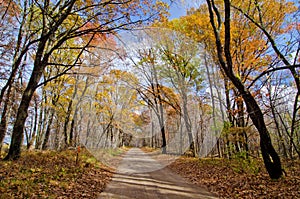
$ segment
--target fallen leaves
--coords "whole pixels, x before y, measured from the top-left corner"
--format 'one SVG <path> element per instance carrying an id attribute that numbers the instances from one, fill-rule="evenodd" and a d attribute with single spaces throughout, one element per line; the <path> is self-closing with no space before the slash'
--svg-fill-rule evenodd
<path id="1" fill-rule="evenodd" d="M 212 192 L 216 193 L 221 198 L 286 198 L 300 198 L 300 164 L 299 160 L 292 162 L 285 161 L 285 169 L 287 174 L 288 175 L 278 180 L 271 180 L 267 174 L 262 162 L 255 160 L 247 165 L 244 164 L 242 160 L 213 159 L 203 159 L 183 157 L 170 164 L 169 168 L 195 184 L 207 187 Z"/>
<path id="2" fill-rule="evenodd" d="M 0 161 L 0 199 L 13 198 L 59 198 L 63 199 L 70 198 L 96 198 L 110 180 L 113 172 L 108 168 L 98 162 L 85 150 L 81 150 L 79 158 L 79 164 L 76 164 L 76 152 L 72 151 L 56 152 L 52 151 L 40 152 L 25 152 L 19 160 L 6 162 Z"/>

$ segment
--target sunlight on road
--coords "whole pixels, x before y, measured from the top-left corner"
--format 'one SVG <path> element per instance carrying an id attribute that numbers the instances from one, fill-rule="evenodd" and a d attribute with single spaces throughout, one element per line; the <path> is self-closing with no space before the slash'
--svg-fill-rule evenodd
<path id="1" fill-rule="evenodd" d="M 137 148 L 133 148 L 125 155 L 118 168 L 111 182 L 102 194 L 100 194 L 99 198 L 119 198 L 123 199 L 142 198 L 170 198 L 174 199 L 195 198 L 216 198 L 215 196 L 202 188 L 188 183 L 178 175 L 173 173 L 158 162 Z"/>

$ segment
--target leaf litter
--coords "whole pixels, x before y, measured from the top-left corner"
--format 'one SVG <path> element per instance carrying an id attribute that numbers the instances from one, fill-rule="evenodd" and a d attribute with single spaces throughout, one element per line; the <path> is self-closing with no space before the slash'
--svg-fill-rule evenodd
<path id="1" fill-rule="evenodd" d="M 113 170 L 98 162 L 87 150 L 84 149 L 80 151 L 78 163 L 76 165 L 76 150 L 69 150 L 60 152 L 52 151 L 44 151 L 24 152 L 19 160 L 13 161 L 0 161 L 0 199 L 15 198 L 50 198 L 66 199 L 69 198 L 96 198 L 104 189 L 106 185 L 110 180 L 113 174 Z"/>
<path id="2" fill-rule="evenodd" d="M 230 160 L 226 159 L 210 158 L 203 159 L 187 157 L 181 157 L 167 167 L 182 176 L 186 179 L 197 185 L 205 187 L 210 191 L 216 194 L 221 198 L 254 198 L 252 199 L 261 198 L 280 198 L 289 199 L 300 198 L 300 160 L 288 161 L 283 161 L 284 167 L 286 174 L 281 179 L 275 180 L 270 179 L 265 169 L 262 161 L 255 159 L 248 161 L 241 159 L 236 159 Z"/>

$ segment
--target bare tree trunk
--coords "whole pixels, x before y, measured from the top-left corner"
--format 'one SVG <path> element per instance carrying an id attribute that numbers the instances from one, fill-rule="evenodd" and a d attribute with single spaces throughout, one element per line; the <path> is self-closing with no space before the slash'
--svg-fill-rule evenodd
<path id="1" fill-rule="evenodd" d="M 73 99 L 71 99 L 68 106 L 65 119 L 63 131 L 64 137 L 64 144 L 65 146 L 63 147 L 68 148 L 66 147 L 70 146 L 71 143 L 69 142 L 71 142 L 70 137 L 68 134 L 68 130 L 70 119 L 71 114 L 72 110 Z"/>
<path id="2" fill-rule="evenodd" d="M 242 97 L 238 96 L 237 101 L 238 116 L 237 121 L 237 126 L 241 128 L 238 132 L 238 136 L 239 142 L 242 147 L 242 149 L 246 151 L 246 156 L 248 157 L 249 153 L 248 155 L 249 150 L 248 143 L 248 138 L 247 134 L 245 130 L 245 126 L 244 111 L 244 103 Z"/>
<path id="3" fill-rule="evenodd" d="M 298 106 L 298 102 L 300 94 L 300 93 L 299 89 L 295 97 L 293 109 L 292 121 L 291 128 L 290 139 L 289 148 L 290 148 L 289 152 L 291 157 L 293 158 L 293 148 L 297 152 L 299 159 L 300 157 L 299 148 L 298 150 L 297 145 L 294 144 L 295 133 L 296 129 L 297 118 L 297 114 L 300 108 L 300 106 Z"/>
<path id="4" fill-rule="evenodd" d="M 154 148 L 155 148 L 154 141 L 155 137 L 154 139 L 154 121 L 153 120 L 152 111 L 150 107 L 150 113 L 151 127 L 151 147 Z"/>
<path id="5" fill-rule="evenodd" d="M 229 87 L 229 81 L 225 74 L 224 75 L 224 84 L 226 100 L 226 106 L 229 123 L 224 123 L 224 127 L 226 131 L 229 131 L 229 127 L 230 129 L 233 125 L 233 118 L 231 112 L 230 92 Z M 226 139 L 226 143 L 227 155 L 229 159 L 230 159 L 232 155 L 231 146 L 230 146 L 231 144 L 229 140 L 228 133 L 230 132 L 226 132 L 225 139 Z"/>
<path id="6" fill-rule="evenodd" d="M 60 148 L 60 129 L 61 127 L 60 122 L 57 118 L 56 121 L 55 133 L 54 144 L 54 148 L 55 150 L 59 150 Z"/>
<path id="7" fill-rule="evenodd" d="M 36 98 L 34 101 L 35 105 L 34 103 L 34 120 L 32 132 L 31 138 L 27 146 L 28 151 L 29 150 L 31 149 L 36 138 L 37 131 L 38 115 L 38 102 Z"/>
<path id="8" fill-rule="evenodd" d="M 47 128 L 45 133 L 44 142 L 43 140 L 42 150 L 46 150 L 48 147 L 48 143 L 50 135 L 52 123 L 53 123 L 54 114 L 55 112 L 53 108 L 51 111 L 51 115 L 49 120 L 48 123 Z"/>
<path id="9" fill-rule="evenodd" d="M 189 149 L 192 154 L 190 155 L 193 157 L 195 157 L 195 144 L 192 132 L 191 122 L 189 117 L 187 105 L 187 99 L 186 92 L 183 91 L 182 93 L 183 105 L 183 117 L 185 124 L 188 135 L 189 143 Z"/>
<path id="10" fill-rule="evenodd" d="M 1 117 L 0 128 L 0 152 L 2 148 L 2 144 L 4 140 L 7 130 L 8 124 L 7 126 L 8 121 L 7 120 L 9 119 L 10 111 L 9 109 L 10 105 L 11 95 L 12 85 L 10 85 L 8 89 L 6 99 L 5 99 L 3 108 Z"/>
<path id="11" fill-rule="evenodd" d="M 85 84 L 85 86 L 79 99 L 75 107 L 74 114 L 71 122 L 70 133 L 70 145 L 72 146 L 76 146 L 77 144 L 76 137 L 77 137 L 75 134 L 75 139 L 73 139 L 74 135 L 75 123 L 77 120 L 78 113 L 79 109 L 79 105 L 82 101 L 85 94 L 89 85 L 89 77 L 87 77 Z M 75 89 L 73 94 L 73 98 L 74 100 L 77 93 L 78 83 L 76 80 Z"/>
<path id="12" fill-rule="evenodd" d="M 278 147 L 280 152 L 280 148 L 282 148 L 284 157 L 286 158 L 288 157 L 287 150 L 285 146 L 283 137 L 280 131 L 281 131 L 280 129 L 279 122 L 277 120 L 277 116 L 275 110 L 275 105 L 272 99 L 272 89 L 270 88 L 268 89 L 269 95 L 270 107 L 272 115 L 273 115 L 273 118 L 276 128 L 279 139 L 278 143 L 279 147 Z"/>
<path id="13" fill-rule="evenodd" d="M 214 131 L 214 132 L 216 136 L 218 135 L 216 119 L 216 112 L 215 101 L 213 87 L 213 83 L 211 78 L 211 74 L 209 70 L 206 54 L 205 53 L 204 58 L 206 71 L 209 83 L 210 93 L 210 95 L 212 103 L 212 109 L 213 125 L 215 130 Z M 219 158 L 221 156 L 220 152 L 220 148 L 219 148 L 220 146 L 219 139 L 218 137 L 217 144 L 218 150 L 218 154 Z"/>
<path id="14" fill-rule="evenodd" d="M 49 108 L 48 110 L 47 107 L 43 106 L 44 103 L 47 103 L 47 99 L 46 94 L 45 95 L 43 90 L 43 95 L 45 98 L 45 102 L 42 102 L 42 104 L 40 108 L 38 123 L 36 138 L 35 149 L 41 149 L 42 145 L 42 140 L 44 133 L 44 126 L 46 118 L 45 118 L 48 114 L 45 112 L 49 112 Z"/>

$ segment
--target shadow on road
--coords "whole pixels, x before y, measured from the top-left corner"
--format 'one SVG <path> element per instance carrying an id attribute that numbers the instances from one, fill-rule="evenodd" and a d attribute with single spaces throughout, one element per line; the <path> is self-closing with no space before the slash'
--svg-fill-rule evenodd
<path id="1" fill-rule="evenodd" d="M 121 162 L 112 180 L 108 185 L 103 193 L 98 197 L 106 199 L 111 198 L 119 199 L 117 198 L 125 199 L 140 198 L 147 199 L 162 198 L 160 199 L 168 198 L 173 199 L 216 198 L 216 196 L 202 188 L 187 182 L 181 177 L 163 166 L 157 161 L 153 159 L 139 149 L 135 148 L 128 151 Z"/>

